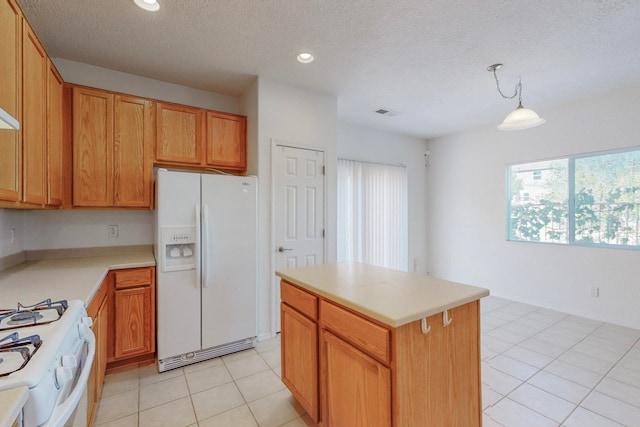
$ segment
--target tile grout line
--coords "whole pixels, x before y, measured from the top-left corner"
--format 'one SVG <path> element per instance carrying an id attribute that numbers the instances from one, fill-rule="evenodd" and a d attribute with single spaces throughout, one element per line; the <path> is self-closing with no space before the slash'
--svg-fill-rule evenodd
<path id="1" fill-rule="evenodd" d="M 576 410 L 576 409 L 581 407 L 582 403 L 595 391 L 598 386 L 609 374 L 624 358 L 627 355 L 631 352 L 634 347 L 640 342 L 640 338 L 637 338 L 636 340 L 630 347 L 609 369 L 598 381 L 591 389 L 587 395 L 581 400 L 570 414 L 563 420 L 562 424 L 564 424 L 569 418 Z M 605 416 L 601 414 L 596 414 L 611 421 L 617 423 L 617 421 Z M 601 393 L 616 400 L 621 400 L 616 398 L 605 393 Z M 594 333 L 604 325 L 602 325 L 588 335 L 590 336 Z M 587 407 L 582 409 L 589 410 Z M 625 403 L 627 402 L 621 401 Z"/>

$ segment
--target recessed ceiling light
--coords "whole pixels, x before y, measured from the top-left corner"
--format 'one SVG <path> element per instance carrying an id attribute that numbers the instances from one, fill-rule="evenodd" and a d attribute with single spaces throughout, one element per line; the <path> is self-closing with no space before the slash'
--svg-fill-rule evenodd
<path id="1" fill-rule="evenodd" d="M 298 54 L 297 57 L 298 62 L 306 64 L 309 63 L 311 63 L 314 59 L 313 55 L 309 53 L 305 52 Z"/>
<path id="2" fill-rule="evenodd" d="M 141 8 L 148 11 L 155 11 L 159 10 L 160 6 L 157 0 L 133 0 L 136 5 Z"/>

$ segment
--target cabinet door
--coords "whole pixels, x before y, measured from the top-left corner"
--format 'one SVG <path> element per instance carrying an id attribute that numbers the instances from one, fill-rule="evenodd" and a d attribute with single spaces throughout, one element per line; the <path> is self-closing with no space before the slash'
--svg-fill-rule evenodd
<path id="1" fill-rule="evenodd" d="M 62 205 L 64 188 L 63 187 L 63 80 L 52 63 L 48 60 L 47 95 L 47 156 L 47 170 L 48 193 L 47 205 L 58 206 Z"/>
<path id="2" fill-rule="evenodd" d="M 108 307 L 107 301 L 103 293 L 102 298 L 102 303 L 93 318 L 93 323 L 92 330 L 96 338 L 96 350 L 93 364 L 87 385 L 87 425 L 91 427 L 100 398 L 106 370 L 107 354 Z"/>
<path id="3" fill-rule="evenodd" d="M 206 117 L 207 129 L 206 161 L 208 166 L 218 167 L 223 169 L 246 170 L 246 117 L 210 112 L 208 112 Z"/>
<path id="4" fill-rule="evenodd" d="M 23 202 L 33 204 L 42 205 L 46 203 L 46 107 L 47 55 L 26 20 L 23 20 L 23 101 L 22 105 L 23 111 L 21 127 L 23 136 Z"/>
<path id="5" fill-rule="evenodd" d="M 153 312 L 151 308 L 153 303 L 152 290 L 151 286 L 144 287 L 116 290 L 115 295 L 115 359 L 130 357 L 147 353 L 154 351 L 153 338 L 151 329 L 153 325 L 152 320 Z"/>
<path id="6" fill-rule="evenodd" d="M 203 141 L 203 110 L 170 104 L 157 103 L 157 116 L 155 160 L 159 162 L 199 165 L 203 163 L 202 147 Z"/>
<path id="7" fill-rule="evenodd" d="M 113 206 L 113 94 L 102 91 L 77 87 L 73 87 L 73 206 L 102 207 Z"/>
<path id="8" fill-rule="evenodd" d="M 317 324 L 285 304 L 281 304 L 281 347 L 282 369 L 282 381 L 288 388 L 314 421 L 318 423 L 318 381 Z"/>
<path id="9" fill-rule="evenodd" d="M 322 330 L 322 370 L 321 379 L 323 383 L 322 408 L 322 419 L 326 426 L 375 427 L 387 427 L 391 425 L 391 395 L 390 370 L 386 367 L 367 355 L 331 333 Z"/>
<path id="10" fill-rule="evenodd" d="M 144 207 L 151 208 L 152 180 L 151 148 L 155 130 L 153 102 L 149 100 L 121 95 L 116 95 L 114 100 L 115 104 L 114 118 L 115 122 L 114 135 L 114 205 L 121 207 Z"/>
<path id="11" fill-rule="evenodd" d="M 18 7 L 14 0 L 0 0 L 0 77 L 0 107 L 12 116 L 20 120 L 21 68 L 20 54 L 21 48 L 21 15 Z M 21 169 L 20 156 L 21 151 L 20 140 L 20 132 L 16 130 L 0 130 L 0 200 L 16 202 L 20 199 L 20 173 Z"/>

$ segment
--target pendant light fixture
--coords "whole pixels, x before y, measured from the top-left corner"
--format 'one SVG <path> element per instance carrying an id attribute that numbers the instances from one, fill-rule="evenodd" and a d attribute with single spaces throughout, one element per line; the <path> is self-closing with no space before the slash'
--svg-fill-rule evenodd
<path id="1" fill-rule="evenodd" d="M 487 71 L 493 72 L 496 83 L 497 90 L 504 99 L 512 99 L 518 96 L 519 103 L 517 108 L 506 117 L 502 123 L 497 128 L 504 131 L 528 129 L 542 124 L 546 121 L 532 110 L 527 108 L 524 108 L 522 104 L 522 86 L 520 78 L 516 85 L 514 94 L 512 96 L 508 96 L 503 93 L 500 88 L 496 72 L 504 65 L 498 63 L 487 67 Z"/>
<path id="2" fill-rule="evenodd" d="M 4 109 L 0 108 L 0 129 L 12 129 L 19 130 L 20 126 L 19 121 L 12 116 L 7 112 Z"/>
<path id="3" fill-rule="evenodd" d="M 159 10 L 160 6 L 157 0 L 133 0 L 136 5 L 144 10 L 154 12 Z"/>

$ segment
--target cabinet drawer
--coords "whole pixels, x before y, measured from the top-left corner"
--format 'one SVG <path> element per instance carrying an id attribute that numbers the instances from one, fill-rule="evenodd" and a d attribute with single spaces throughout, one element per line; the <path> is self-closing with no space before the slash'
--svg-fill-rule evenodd
<path id="1" fill-rule="evenodd" d="M 313 319 L 317 319 L 317 297 L 292 285 L 284 280 L 281 280 L 281 301 L 294 308 L 300 312 Z"/>
<path id="2" fill-rule="evenodd" d="M 116 289 L 120 289 L 144 285 L 149 285 L 153 282 L 151 276 L 152 272 L 152 268 L 141 268 L 137 269 L 117 270 L 115 272 L 115 285 Z"/>
<path id="3" fill-rule="evenodd" d="M 320 302 L 320 320 L 322 327 L 333 331 L 378 360 L 389 363 L 390 359 L 390 331 L 360 316 L 339 307 L 322 299 Z"/>

